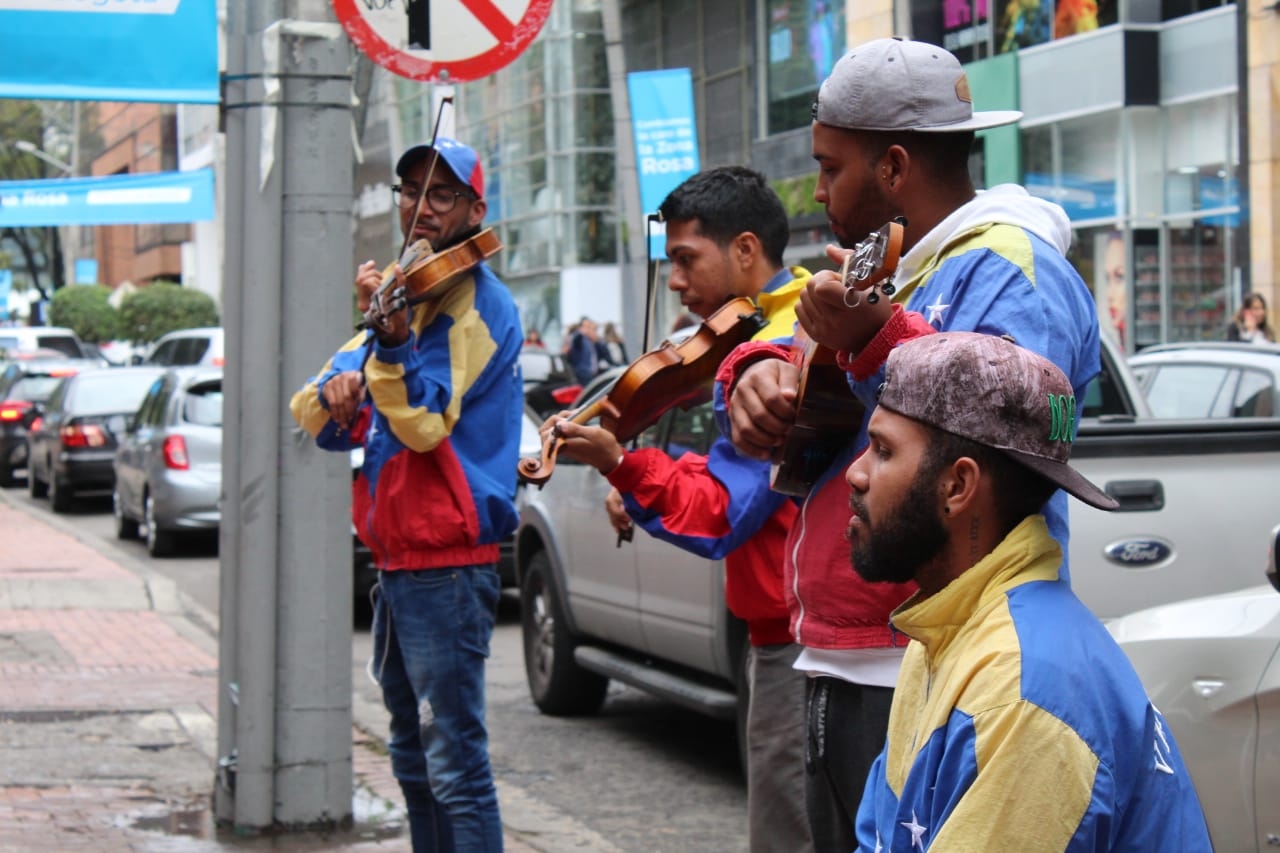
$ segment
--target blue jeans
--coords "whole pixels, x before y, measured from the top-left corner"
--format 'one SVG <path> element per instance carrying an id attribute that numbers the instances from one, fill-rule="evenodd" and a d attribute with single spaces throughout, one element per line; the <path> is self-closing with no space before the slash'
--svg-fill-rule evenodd
<path id="1" fill-rule="evenodd" d="M 382 689 L 384 702 L 391 715 L 389 749 L 393 772 L 404 792 L 414 853 L 429 851 L 502 851 L 502 828 L 489 759 L 485 714 L 484 669 L 495 620 L 500 583 L 495 565 L 381 572 L 374 605 L 373 634 L 373 669 Z"/>

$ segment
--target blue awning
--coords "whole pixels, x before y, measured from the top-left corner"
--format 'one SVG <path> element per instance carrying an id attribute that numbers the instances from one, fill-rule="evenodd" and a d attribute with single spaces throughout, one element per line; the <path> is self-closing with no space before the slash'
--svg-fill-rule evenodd
<path id="1" fill-rule="evenodd" d="M 110 176 L 22 181 L 0 181 L 0 227 L 166 223 L 184 223 L 214 219 L 214 178 L 212 168 L 193 171 L 115 175 Z"/>

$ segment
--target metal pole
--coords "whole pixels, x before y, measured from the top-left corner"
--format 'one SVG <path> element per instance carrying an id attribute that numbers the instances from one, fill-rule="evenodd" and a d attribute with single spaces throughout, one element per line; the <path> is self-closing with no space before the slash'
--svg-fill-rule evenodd
<path id="1" fill-rule="evenodd" d="M 350 43 L 326 2 L 326 22 L 283 22 L 281 55 L 291 61 L 282 89 L 288 121 L 283 123 L 284 181 L 283 299 L 280 306 L 280 389 L 265 400 L 279 429 L 272 446 L 279 469 L 279 568 L 276 757 L 276 821 L 288 826 L 349 823 L 352 812 L 352 560 L 350 455 L 323 451 L 294 425 L 288 406 L 289 398 L 353 332 L 354 175 L 351 102 L 352 89 Z"/>
<path id="2" fill-rule="evenodd" d="M 606 55 L 614 120 L 616 185 L 619 192 L 619 212 L 626 236 L 620 261 L 622 284 L 622 313 L 623 335 L 633 356 L 643 351 L 644 346 L 658 341 L 663 336 L 659 333 L 651 343 L 643 340 L 646 305 L 647 229 L 640 206 L 637 168 L 626 75 L 627 71 L 623 41 L 620 0 L 604 0 L 601 5 Z M 565 322 L 573 322 L 576 318 L 561 318 Z"/>
<path id="3" fill-rule="evenodd" d="M 350 468 L 346 455 L 323 453 L 295 433 L 288 411 L 288 396 L 324 362 L 350 328 L 352 292 L 350 70 L 349 45 L 328 6 L 273 0 L 231 0 L 228 11 L 228 72 L 223 103 L 227 140 L 227 224 L 224 311 L 229 356 L 225 373 L 219 723 L 220 769 L 215 802 L 218 819 L 241 831 L 349 824 L 351 813 L 351 609 Z M 295 6 L 321 21 L 281 18 Z"/>

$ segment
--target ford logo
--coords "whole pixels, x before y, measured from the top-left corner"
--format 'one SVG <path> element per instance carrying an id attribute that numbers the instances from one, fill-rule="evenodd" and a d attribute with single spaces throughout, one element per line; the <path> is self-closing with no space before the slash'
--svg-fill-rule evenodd
<path id="1" fill-rule="evenodd" d="M 1103 551 L 1109 561 L 1127 568 L 1149 568 L 1167 562 L 1173 556 L 1173 546 L 1166 541 L 1158 538 L 1142 538 L 1117 541 L 1107 546 Z"/>

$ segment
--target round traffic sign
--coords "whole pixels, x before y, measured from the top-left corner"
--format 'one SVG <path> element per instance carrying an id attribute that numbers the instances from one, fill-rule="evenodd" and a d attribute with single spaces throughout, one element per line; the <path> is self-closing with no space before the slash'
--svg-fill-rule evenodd
<path id="1" fill-rule="evenodd" d="M 509 64 L 533 41 L 547 19 L 553 0 L 332 0 L 338 18 L 356 47 L 385 69 L 411 79 L 441 83 L 460 83 L 486 76 Z"/>

